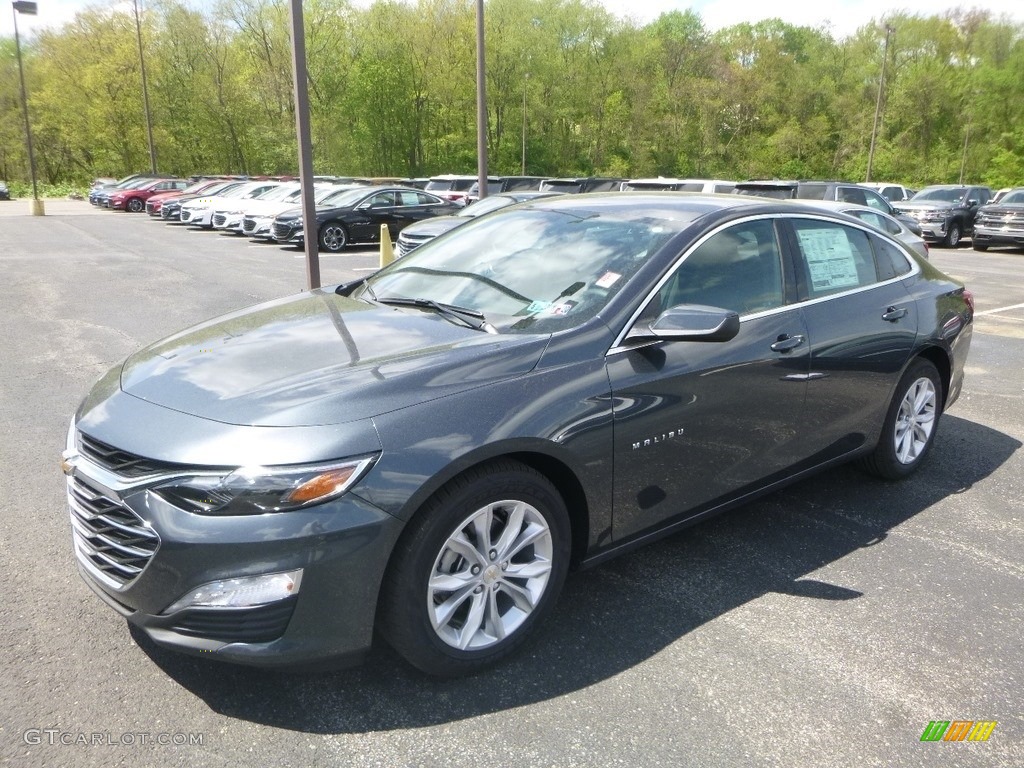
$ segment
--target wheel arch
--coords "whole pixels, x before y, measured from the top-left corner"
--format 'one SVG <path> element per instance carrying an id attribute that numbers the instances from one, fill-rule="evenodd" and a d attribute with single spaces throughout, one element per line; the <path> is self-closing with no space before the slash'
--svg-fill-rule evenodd
<path id="1" fill-rule="evenodd" d="M 931 345 L 922 349 L 908 362 L 907 367 L 917 359 L 925 359 L 932 363 L 938 371 L 943 390 L 942 395 L 943 410 L 948 400 L 951 385 L 952 371 L 952 362 L 950 353 L 938 346 Z"/>

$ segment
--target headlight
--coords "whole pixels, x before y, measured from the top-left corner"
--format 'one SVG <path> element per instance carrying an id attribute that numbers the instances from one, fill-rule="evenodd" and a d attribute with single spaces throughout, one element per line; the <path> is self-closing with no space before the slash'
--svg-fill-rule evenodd
<path id="1" fill-rule="evenodd" d="M 340 496 L 359 480 L 373 462 L 373 456 L 339 463 L 298 466 L 272 467 L 243 467 L 226 474 L 201 474 L 179 477 L 155 487 L 151 491 L 173 505 L 193 513 L 218 516 L 258 514 L 296 510 L 322 503 Z"/>

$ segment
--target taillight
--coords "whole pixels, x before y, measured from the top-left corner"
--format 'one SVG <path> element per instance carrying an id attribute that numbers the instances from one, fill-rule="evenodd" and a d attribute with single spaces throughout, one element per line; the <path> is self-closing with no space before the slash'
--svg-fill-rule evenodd
<path id="1" fill-rule="evenodd" d="M 969 309 L 972 317 L 975 311 L 975 302 L 974 297 L 972 292 L 964 288 L 963 293 L 963 297 Z"/>

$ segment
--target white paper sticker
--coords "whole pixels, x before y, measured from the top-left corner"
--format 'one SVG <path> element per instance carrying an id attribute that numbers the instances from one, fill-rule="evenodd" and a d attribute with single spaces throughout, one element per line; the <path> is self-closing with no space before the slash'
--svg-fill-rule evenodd
<path id="1" fill-rule="evenodd" d="M 609 288 L 615 284 L 621 277 L 620 274 L 609 271 L 600 277 L 595 283 L 596 286 L 603 288 Z"/>
<path id="2" fill-rule="evenodd" d="M 845 232 L 839 229 L 798 229 L 798 238 L 807 262 L 814 292 L 827 292 L 859 285 L 859 279 L 855 255 Z"/>

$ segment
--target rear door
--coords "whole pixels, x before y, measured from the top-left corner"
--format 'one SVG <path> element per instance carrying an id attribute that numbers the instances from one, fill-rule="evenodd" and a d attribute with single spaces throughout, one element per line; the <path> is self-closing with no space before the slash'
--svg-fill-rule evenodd
<path id="1" fill-rule="evenodd" d="M 791 217 L 788 221 L 800 296 L 806 321 L 810 352 L 806 413 L 808 454 L 823 460 L 842 455 L 875 438 L 896 383 L 915 345 L 918 320 L 917 309 L 904 284 L 903 277 L 914 269 L 901 250 L 866 229 L 826 219 Z"/>

